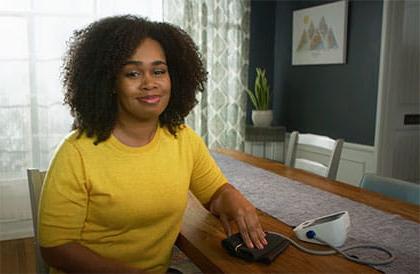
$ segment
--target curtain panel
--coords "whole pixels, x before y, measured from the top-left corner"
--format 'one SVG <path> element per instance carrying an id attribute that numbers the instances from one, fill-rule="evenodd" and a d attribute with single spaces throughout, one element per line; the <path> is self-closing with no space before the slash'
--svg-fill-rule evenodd
<path id="1" fill-rule="evenodd" d="M 203 137 L 209 148 L 224 147 L 241 150 L 244 148 L 244 141 L 246 106 L 246 91 L 248 79 L 250 24 L 250 1 L 235 0 L 163 0 L 163 15 L 164 21 L 177 25 L 190 34 L 201 52 L 208 75 L 208 81 L 205 91 L 198 96 L 199 103 L 186 119 L 187 123 L 198 133 Z"/>

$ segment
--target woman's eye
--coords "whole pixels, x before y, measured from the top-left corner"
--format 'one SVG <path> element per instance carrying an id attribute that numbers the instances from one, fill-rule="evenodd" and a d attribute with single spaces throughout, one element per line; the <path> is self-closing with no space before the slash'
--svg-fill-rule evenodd
<path id="1" fill-rule="evenodd" d="M 154 74 L 157 75 L 161 75 L 166 73 L 166 70 L 162 69 L 156 69 L 158 70 L 154 70 Z"/>
<path id="2" fill-rule="evenodd" d="M 135 78 L 140 76 L 141 75 L 140 72 L 136 71 L 131 71 L 127 73 L 126 72 L 126 76 L 130 78 Z"/>

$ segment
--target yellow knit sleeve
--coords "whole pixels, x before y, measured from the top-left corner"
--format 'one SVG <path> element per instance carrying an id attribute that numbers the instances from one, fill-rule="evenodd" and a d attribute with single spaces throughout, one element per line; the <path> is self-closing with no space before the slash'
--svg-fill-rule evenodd
<path id="1" fill-rule="evenodd" d="M 194 156 L 194 160 L 192 174 L 191 179 L 190 188 L 194 195 L 199 199 L 202 204 L 207 204 L 210 200 L 213 194 L 223 185 L 228 182 L 227 180 L 211 155 L 207 147 L 203 141 L 199 136 L 194 133 L 193 136 L 193 141 L 195 150 L 193 154 Z"/>
<path id="2" fill-rule="evenodd" d="M 44 184 L 40 200 L 39 210 L 38 235 L 41 246 L 48 247 L 60 245 L 69 242 L 80 240 L 81 231 L 86 217 L 88 196 L 86 179 L 81 155 L 74 144 L 66 139 L 57 150 L 50 164 Z"/>

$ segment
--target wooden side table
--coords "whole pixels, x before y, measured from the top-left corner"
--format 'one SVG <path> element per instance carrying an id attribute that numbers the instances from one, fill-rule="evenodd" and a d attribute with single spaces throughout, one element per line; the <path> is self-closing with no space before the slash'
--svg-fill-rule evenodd
<path id="1" fill-rule="evenodd" d="M 245 129 L 245 141 L 254 142 L 262 142 L 264 149 L 263 157 L 266 158 L 265 151 L 266 153 L 266 142 L 283 142 L 283 152 L 282 159 L 284 162 L 285 148 L 286 150 L 285 142 L 286 128 L 283 126 L 258 127 L 252 125 L 247 125 Z"/>

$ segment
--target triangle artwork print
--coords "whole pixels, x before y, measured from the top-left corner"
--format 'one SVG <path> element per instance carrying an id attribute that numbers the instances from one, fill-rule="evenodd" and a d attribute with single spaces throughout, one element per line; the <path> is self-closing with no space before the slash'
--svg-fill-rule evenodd
<path id="1" fill-rule="evenodd" d="M 341 1 L 293 11 L 293 34 L 292 57 L 292 65 L 332 64 L 344 64 L 346 61 L 346 47 L 347 25 L 347 17 L 348 5 L 347 0 Z"/>
<path id="2" fill-rule="evenodd" d="M 301 35 L 300 41 L 295 51 L 302 51 L 323 50 L 334 49 L 338 48 L 337 40 L 335 37 L 334 31 L 327 23 L 323 15 L 318 25 L 318 27 L 314 27 L 314 22 L 309 16 L 305 16 L 305 22 L 307 19 L 310 23 L 308 29 L 304 29 Z"/>

